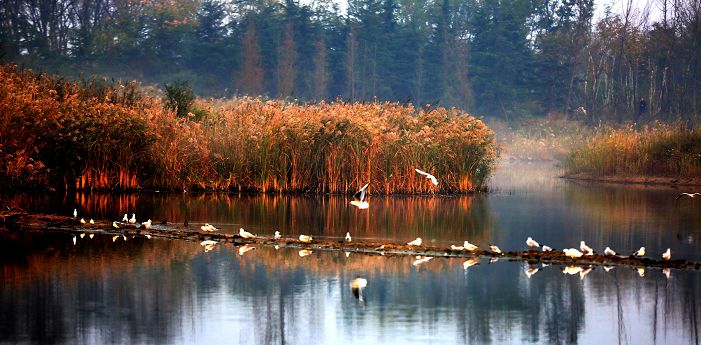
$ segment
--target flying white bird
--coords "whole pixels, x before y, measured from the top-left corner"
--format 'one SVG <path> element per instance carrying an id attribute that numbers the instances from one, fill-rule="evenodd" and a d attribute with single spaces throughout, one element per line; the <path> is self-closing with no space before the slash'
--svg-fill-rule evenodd
<path id="1" fill-rule="evenodd" d="M 345 237 L 345 241 L 347 242 L 351 242 L 352 240 L 351 236 L 350 236 L 349 232 L 347 232 Z"/>
<path id="2" fill-rule="evenodd" d="M 92 219 L 90 219 L 89 223 L 91 224 L 95 224 L 94 220 Z"/>
<path id="3" fill-rule="evenodd" d="M 464 240 L 463 247 L 464 249 L 470 252 L 474 251 L 474 250 L 478 249 L 478 246 L 470 243 L 471 242 L 465 241 Z"/>
<path id="4" fill-rule="evenodd" d="M 238 253 L 241 257 L 242 256 L 247 252 L 256 249 L 256 247 L 247 244 L 243 246 L 242 246 L 238 249 Z"/>
<path id="5" fill-rule="evenodd" d="M 611 248 L 607 246 L 604 251 L 604 255 L 607 256 L 616 256 L 616 252 L 611 249 Z"/>
<path id="6" fill-rule="evenodd" d="M 310 243 L 312 240 L 312 236 L 310 235 L 299 235 L 299 241 L 306 243 Z"/>
<path id="7" fill-rule="evenodd" d="M 418 266 L 429 261 L 433 259 L 433 257 L 427 256 L 428 257 L 416 256 L 416 260 L 412 262 L 413 267 L 414 266 Z"/>
<path id="8" fill-rule="evenodd" d="M 274 238 L 276 240 L 281 239 L 281 235 L 279 231 L 275 231 Z"/>
<path id="9" fill-rule="evenodd" d="M 665 275 L 666 279 L 669 279 L 671 274 L 671 272 L 670 268 L 664 268 L 663 270 L 662 268 L 662 273 Z"/>
<path id="10" fill-rule="evenodd" d="M 360 190 L 353 195 L 354 200 L 351 201 L 350 204 L 359 208 L 360 209 L 367 209 L 369 208 L 369 204 L 366 200 L 366 192 L 369 185 L 370 184 L 365 184 Z"/>
<path id="11" fill-rule="evenodd" d="M 304 257 L 312 254 L 313 252 L 311 250 L 307 249 L 303 249 L 299 251 L 298 254 L 300 257 Z"/>
<path id="12" fill-rule="evenodd" d="M 132 213 L 132 217 L 129 219 L 129 223 L 131 224 L 135 224 L 136 222 L 135 213 Z"/>
<path id="13" fill-rule="evenodd" d="M 239 232 L 239 236 L 245 239 L 249 239 L 257 237 L 255 235 L 251 233 L 246 231 L 242 228 L 240 228 Z"/>
<path id="14" fill-rule="evenodd" d="M 77 210 L 78 209 L 74 209 L 73 213 L 73 217 L 76 218 L 77 218 L 77 213 L 78 215 Z"/>
<path id="15" fill-rule="evenodd" d="M 408 246 L 421 246 L 422 243 L 422 239 L 419 237 L 414 240 L 407 243 Z"/>
<path id="16" fill-rule="evenodd" d="M 662 254 L 662 258 L 666 261 L 667 261 L 671 259 L 671 249 L 669 248 Z"/>
<path id="17" fill-rule="evenodd" d="M 580 241 L 580 248 L 581 252 L 587 252 L 585 253 L 592 252 L 593 252 L 592 248 L 586 245 L 585 241 Z"/>
<path id="18" fill-rule="evenodd" d="M 545 252 L 551 252 L 553 249 L 550 247 L 546 245 L 543 245 L 542 247 L 542 251 Z"/>
<path id="19" fill-rule="evenodd" d="M 426 172 L 419 169 L 415 169 L 416 172 L 420 174 L 425 176 L 428 179 L 435 185 L 438 185 L 438 181 L 436 177 L 435 176 L 431 174 Z"/>
<path id="20" fill-rule="evenodd" d="M 644 245 L 643 247 L 639 247 L 641 248 L 637 251 L 633 253 L 634 256 L 641 257 L 645 256 L 646 252 Z"/>
<path id="21" fill-rule="evenodd" d="M 489 244 L 491 245 L 489 245 L 491 251 L 494 253 L 499 254 L 503 253 L 502 252 L 498 246 L 494 245 Z"/>
<path id="22" fill-rule="evenodd" d="M 124 223 L 128 222 L 129 218 L 128 219 L 128 214 L 125 213 L 123 217 L 122 222 L 126 222 Z"/>
<path id="23" fill-rule="evenodd" d="M 472 266 L 480 264 L 479 263 L 479 259 L 475 258 L 470 258 L 463 262 L 463 269 L 465 269 L 465 270 Z"/>
<path id="24" fill-rule="evenodd" d="M 579 258 L 583 256 L 584 254 L 578 250 L 573 248 L 568 248 L 570 249 L 564 249 L 563 251 L 567 257 L 574 258 Z"/>
<path id="25" fill-rule="evenodd" d="M 694 198 L 696 196 L 697 196 L 701 195 L 701 193 L 681 193 L 674 199 L 677 200 L 684 196 L 689 196 L 687 197 Z"/>
<path id="26" fill-rule="evenodd" d="M 118 229 L 119 227 L 116 221 L 113 221 L 112 225 L 113 227 Z"/>
<path id="27" fill-rule="evenodd" d="M 539 243 L 531 238 L 532 237 L 528 237 L 526 243 L 529 247 L 540 247 Z"/>

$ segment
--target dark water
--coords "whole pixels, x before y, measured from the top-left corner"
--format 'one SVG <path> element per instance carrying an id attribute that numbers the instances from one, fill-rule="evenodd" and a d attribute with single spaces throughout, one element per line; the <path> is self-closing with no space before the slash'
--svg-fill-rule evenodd
<path id="1" fill-rule="evenodd" d="M 545 267 L 528 279 L 523 264 L 503 261 L 463 268 L 463 260 L 437 258 L 416 268 L 412 259 L 323 252 L 301 258 L 296 250 L 260 247 L 241 256 L 233 245 L 219 245 L 206 254 L 198 243 L 137 238 L 114 242 L 110 236 L 79 239 L 74 247 L 71 236 L 59 234 L 41 235 L 0 231 L 0 343 L 253 343 L 258 344 L 413 343 L 698 344 L 701 272 L 672 270 L 669 280 L 657 269 L 647 269 L 642 278 L 636 270 L 621 266 L 607 272 L 598 267 L 585 276 L 562 274 L 563 267 Z M 606 244 L 623 254 L 645 245 L 651 257 L 671 246 L 673 256 L 700 261 L 701 201 L 692 199 L 673 201 L 679 191 L 668 188 L 636 188 L 575 183 L 553 178 L 557 171 L 551 167 L 536 165 L 506 165 L 494 179 L 495 193 L 470 197 L 372 197 L 367 212 L 351 208 L 343 197 L 312 197 L 164 194 L 132 195 L 5 195 L 0 201 L 33 210 L 70 214 L 75 207 L 86 218 L 119 220 L 124 213 L 136 212 L 138 217 L 181 222 L 186 219 L 196 227 L 207 221 L 234 233 L 240 226 L 257 233 L 312 234 L 321 237 L 342 237 L 348 230 L 356 238 L 407 240 L 420 236 L 437 244 L 456 244 L 466 239 L 485 245 L 491 242 L 509 250 L 523 249 L 527 235 L 556 248 L 577 246 L 581 238 L 600 252 Z M 356 277 L 365 277 L 369 285 L 362 291 L 363 303 L 354 297 L 348 284 Z"/>

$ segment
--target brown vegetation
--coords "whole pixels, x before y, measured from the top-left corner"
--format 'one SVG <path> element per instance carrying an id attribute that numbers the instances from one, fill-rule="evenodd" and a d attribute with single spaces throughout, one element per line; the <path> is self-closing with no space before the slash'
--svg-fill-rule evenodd
<path id="1" fill-rule="evenodd" d="M 135 82 L 124 84 L 97 79 L 81 82 L 70 82 L 7 65 L 0 68 L 0 151 L 6 163 L 0 166 L 1 188 L 48 187 L 75 189 L 189 188 L 219 190 L 295 192 L 304 191 L 328 193 L 349 192 L 370 181 L 373 192 L 398 193 L 470 192 L 480 189 L 489 175 L 496 155 L 493 133 L 478 119 L 453 109 L 438 108 L 426 112 L 395 103 L 321 103 L 313 105 L 301 105 L 250 98 L 223 100 L 196 100 L 196 115 L 180 117 L 165 108 L 160 98 L 146 96 Z M 413 171 L 418 167 L 436 175 L 442 183 L 435 187 Z"/>

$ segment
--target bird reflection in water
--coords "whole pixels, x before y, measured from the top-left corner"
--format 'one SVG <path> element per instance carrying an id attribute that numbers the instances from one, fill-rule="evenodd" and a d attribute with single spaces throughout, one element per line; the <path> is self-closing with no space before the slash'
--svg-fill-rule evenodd
<path id="1" fill-rule="evenodd" d="M 364 303 L 365 301 L 363 295 L 363 290 L 367 285 L 367 280 L 364 278 L 355 278 L 355 279 L 351 281 L 350 285 L 351 291 L 353 295 L 360 303 Z"/>

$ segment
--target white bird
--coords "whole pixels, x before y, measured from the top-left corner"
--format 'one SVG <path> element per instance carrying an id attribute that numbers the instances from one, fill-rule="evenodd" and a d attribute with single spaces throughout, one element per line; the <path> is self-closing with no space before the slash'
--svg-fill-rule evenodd
<path id="1" fill-rule="evenodd" d="M 239 232 L 239 236 L 245 239 L 249 239 L 257 237 L 255 235 L 251 233 L 246 231 L 242 228 L 240 228 Z"/>
<path id="2" fill-rule="evenodd" d="M 94 236 L 94 234 L 90 234 L 89 237 L 91 240 Z"/>
<path id="3" fill-rule="evenodd" d="M 465 248 L 462 246 L 451 245 L 451 250 L 456 251 L 463 251 Z"/>
<path id="4" fill-rule="evenodd" d="M 345 236 L 345 241 L 347 242 L 351 242 L 352 240 L 351 236 L 350 235 L 348 231 Z"/>
<path id="5" fill-rule="evenodd" d="M 666 279 L 669 279 L 671 274 L 671 272 L 670 268 L 664 268 L 663 270 L 662 268 L 662 273 L 665 275 Z"/>
<path id="6" fill-rule="evenodd" d="M 463 269 L 465 269 L 465 270 L 472 266 L 480 264 L 479 263 L 479 259 L 474 258 L 470 258 L 463 262 Z"/>
<path id="7" fill-rule="evenodd" d="M 529 247 L 540 247 L 539 243 L 531 238 L 532 237 L 528 237 L 526 243 Z"/>
<path id="8" fill-rule="evenodd" d="M 592 250 L 588 251 L 583 255 L 588 256 L 592 256 L 594 255 L 594 251 Z"/>
<path id="9" fill-rule="evenodd" d="M 247 252 L 256 249 L 256 247 L 247 244 L 243 246 L 242 246 L 238 249 L 238 253 L 241 257 L 242 256 Z"/>
<path id="10" fill-rule="evenodd" d="M 152 225 L 152 223 L 151 219 L 146 220 L 148 221 L 142 223 L 142 225 L 143 225 L 145 229 L 149 229 Z"/>
<path id="11" fill-rule="evenodd" d="M 671 259 L 671 249 L 669 248 L 662 254 L 662 258 L 666 261 L 667 261 Z"/>
<path id="12" fill-rule="evenodd" d="M 303 249 L 299 251 L 298 254 L 300 257 L 304 257 L 312 254 L 313 253 L 312 250 L 307 249 Z"/>
<path id="13" fill-rule="evenodd" d="M 637 251 L 633 253 L 634 256 L 641 257 L 645 256 L 646 252 L 644 245 L 643 247 L 639 247 L 641 248 Z"/>
<path id="14" fill-rule="evenodd" d="M 81 233 L 80 236 L 81 239 L 85 237 L 86 234 L 85 233 Z"/>
<path id="15" fill-rule="evenodd" d="M 637 267 L 637 272 L 641 278 L 645 276 L 645 268 L 643 267 L 639 267 L 638 269 Z"/>
<path id="16" fill-rule="evenodd" d="M 438 181 L 436 177 L 435 176 L 431 174 L 426 172 L 419 169 L 415 169 L 416 172 L 422 175 L 423 175 L 431 181 L 434 185 L 438 185 Z"/>
<path id="17" fill-rule="evenodd" d="M 611 248 L 607 246 L 604 251 L 604 255 L 607 256 L 616 256 L 616 252 L 611 249 Z"/>
<path id="18" fill-rule="evenodd" d="M 533 267 L 527 267 L 524 271 L 524 272 L 529 279 L 536 273 L 539 271 L 539 268 Z"/>
<path id="19" fill-rule="evenodd" d="M 77 209 L 74 209 L 73 213 L 73 217 L 76 218 L 77 218 Z"/>
<path id="20" fill-rule="evenodd" d="M 592 248 L 586 245 L 585 241 L 580 241 L 580 248 L 581 252 L 593 252 Z"/>
<path id="21" fill-rule="evenodd" d="M 77 238 L 74 234 L 72 241 L 73 239 L 73 244 L 76 245 L 77 239 Z"/>
<path id="22" fill-rule="evenodd" d="M 299 235 L 299 240 L 300 242 L 309 243 L 312 241 L 312 236 L 310 235 L 301 235 L 303 234 Z"/>
<path id="23" fill-rule="evenodd" d="M 422 243 L 422 239 L 419 237 L 414 240 L 407 243 L 408 246 L 421 246 Z"/>
<path id="24" fill-rule="evenodd" d="M 136 222 L 135 213 L 132 213 L 132 217 L 129 219 L 129 223 L 131 224 L 135 224 Z"/>
<path id="25" fill-rule="evenodd" d="M 583 268 L 580 266 L 566 266 L 562 272 L 566 274 L 573 275 L 578 274 L 583 271 Z"/>
<path id="26" fill-rule="evenodd" d="M 83 217 L 82 219 L 81 217 L 80 222 L 81 224 L 85 224 L 86 222 Z"/>
<path id="27" fill-rule="evenodd" d="M 125 213 L 123 217 L 122 222 L 126 222 L 124 223 L 128 222 L 129 218 L 128 220 L 128 214 Z"/>
<path id="28" fill-rule="evenodd" d="M 201 230 L 208 232 L 211 232 L 219 230 L 215 227 L 207 223 L 204 224 L 206 225 L 201 226 Z"/>
<path id="29" fill-rule="evenodd" d="M 573 248 L 568 248 L 570 249 L 564 249 L 563 251 L 567 257 L 574 258 L 579 258 L 583 256 L 584 254 L 578 250 Z"/>
<path id="30" fill-rule="evenodd" d="M 426 257 L 416 256 L 416 260 L 412 262 L 413 267 L 414 266 L 418 266 L 429 261 L 433 259 L 433 257 L 429 257 L 429 256 Z"/>
<path id="31" fill-rule="evenodd" d="M 689 196 L 687 197 L 694 198 L 696 196 L 697 196 L 701 195 L 701 193 L 681 193 L 674 199 L 677 200 L 684 196 Z"/>
<path id="32" fill-rule="evenodd" d="M 491 245 L 489 245 L 491 251 L 494 253 L 499 254 L 503 253 L 502 252 L 498 246 L 494 245 L 489 244 Z"/>
<path id="33" fill-rule="evenodd" d="M 471 242 L 465 241 L 464 240 L 463 247 L 464 249 L 470 252 L 474 251 L 474 250 L 478 249 L 478 246 L 470 243 Z"/>
<path id="34" fill-rule="evenodd" d="M 275 231 L 274 238 L 276 240 L 281 239 L 281 235 L 279 231 Z"/>
<path id="35" fill-rule="evenodd" d="M 542 247 L 542 251 L 545 252 L 551 252 L 553 249 L 550 247 L 546 245 L 543 245 Z"/>
<path id="36" fill-rule="evenodd" d="M 369 185 L 370 184 L 365 184 L 360 190 L 353 195 L 354 200 L 351 201 L 350 204 L 359 208 L 360 209 L 367 209 L 369 208 L 369 204 L 366 200 L 366 192 Z"/>
<path id="37" fill-rule="evenodd" d="M 94 220 L 92 219 L 90 219 L 89 222 L 91 224 L 95 224 Z"/>
<path id="38" fill-rule="evenodd" d="M 116 221 L 113 221 L 112 225 L 113 227 L 118 229 L 119 227 Z"/>

